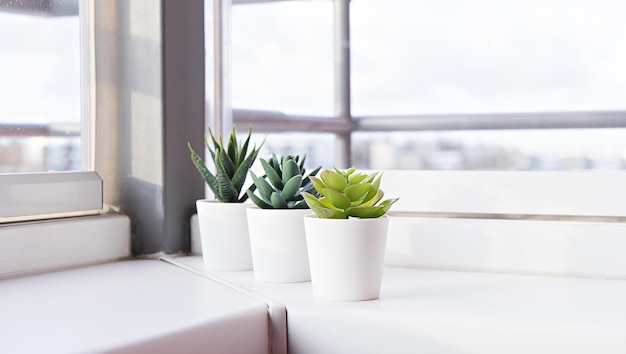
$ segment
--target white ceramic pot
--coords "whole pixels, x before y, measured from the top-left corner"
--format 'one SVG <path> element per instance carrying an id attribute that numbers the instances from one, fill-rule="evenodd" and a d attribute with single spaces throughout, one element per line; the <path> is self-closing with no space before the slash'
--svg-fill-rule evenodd
<path id="1" fill-rule="evenodd" d="M 311 274 L 311 278 L 314 297 L 318 299 L 337 301 L 354 301 L 379 299 L 387 235 L 389 217 L 385 215 L 379 218 L 369 219 L 352 218 L 348 219 L 322 219 L 314 215 L 306 215 L 304 219 Z"/>
<path id="2" fill-rule="evenodd" d="M 304 227 L 304 216 L 313 212 L 309 209 L 262 209 L 256 206 L 250 206 L 247 210 L 247 216 L 255 280 L 269 282 L 302 282 L 310 280 L 309 262 Z"/>
<path id="3" fill-rule="evenodd" d="M 252 269 L 252 263 L 246 213 L 249 203 L 223 203 L 213 200 L 198 200 L 196 203 L 204 264 L 205 268 L 212 270 L 220 270 L 235 271 Z"/>

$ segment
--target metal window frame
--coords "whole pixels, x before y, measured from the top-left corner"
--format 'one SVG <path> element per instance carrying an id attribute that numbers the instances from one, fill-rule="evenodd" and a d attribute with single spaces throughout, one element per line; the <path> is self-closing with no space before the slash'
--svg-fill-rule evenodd
<path id="1" fill-rule="evenodd" d="M 283 131 L 333 133 L 338 137 L 336 157 L 337 166 L 351 167 L 351 134 L 355 132 L 399 132 L 481 130 L 490 130 L 571 129 L 591 128 L 595 129 L 610 128 L 626 128 L 626 111 L 597 111 L 498 113 L 470 114 L 434 114 L 353 116 L 351 111 L 350 24 L 349 0 L 334 0 L 335 74 L 335 117 L 320 117 L 289 115 L 279 112 L 233 109 L 233 121 L 240 126 L 254 125 L 256 132 L 279 132 Z M 233 0 L 234 5 L 251 3 L 285 1 L 281 0 Z"/>

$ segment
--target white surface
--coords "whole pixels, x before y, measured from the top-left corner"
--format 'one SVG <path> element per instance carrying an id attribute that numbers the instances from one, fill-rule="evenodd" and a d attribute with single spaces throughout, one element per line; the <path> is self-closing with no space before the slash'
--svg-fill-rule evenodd
<path id="1" fill-rule="evenodd" d="M 304 225 L 304 216 L 313 212 L 309 209 L 263 209 L 251 205 L 247 210 L 247 219 L 255 278 L 260 281 L 279 282 L 292 282 L 307 281 L 311 279 Z"/>
<path id="2" fill-rule="evenodd" d="M 390 209 L 394 211 L 413 211 L 424 212 L 506 214 L 596 216 L 626 216 L 626 190 L 623 186 L 626 179 L 626 172 L 547 172 L 475 171 L 392 171 L 384 171 L 381 184 L 387 198 L 400 197 L 399 201 Z"/>
<path id="3" fill-rule="evenodd" d="M 80 265 L 116 260 L 130 256 L 130 220 L 125 216 L 111 216 L 103 216 L 81 217 L 34 222 L 0 225 L 0 278 L 31 272 L 48 271 L 57 268 L 74 267 Z"/>
<path id="4" fill-rule="evenodd" d="M 71 212 L 78 212 L 103 209 L 103 194 L 102 179 L 94 172 L 50 172 L 48 173 L 16 174 L 0 174 L 0 222 L 4 218 Z"/>
<path id="5" fill-rule="evenodd" d="M 309 353 L 591 353 L 626 353 L 626 281 L 441 271 L 403 268 L 384 268 L 381 299 L 361 302 L 330 302 L 314 300 L 310 283 L 274 284 L 255 281 L 252 272 L 209 272 L 210 275 L 283 303 L 288 311 L 289 349 L 290 354 Z M 202 268 L 202 257 L 187 257 L 175 259 L 198 269 Z"/>
<path id="6" fill-rule="evenodd" d="M 567 221 L 515 220 L 409 217 L 399 217 L 391 216 L 385 263 L 390 266 L 398 266 L 424 268 L 555 275 L 626 279 L 626 223 Z"/>
<path id="7" fill-rule="evenodd" d="M 268 353 L 267 305 L 263 302 L 161 261 L 144 260 L 122 262 L 42 275 L 0 281 L 0 350 L 5 353 L 85 353 L 90 352 L 159 353 Z"/>
<path id="8" fill-rule="evenodd" d="M 206 268 L 218 270 L 252 270 L 252 262 L 246 212 L 249 203 L 223 203 L 212 200 L 200 200 L 196 202 L 202 251 Z"/>

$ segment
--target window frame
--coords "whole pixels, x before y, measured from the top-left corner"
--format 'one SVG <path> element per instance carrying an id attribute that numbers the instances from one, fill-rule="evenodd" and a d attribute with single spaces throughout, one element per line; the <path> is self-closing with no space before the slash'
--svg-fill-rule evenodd
<path id="1" fill-rule="evenodd" d="M 299 116 L 256 110 L 240 110 L 233 107 L 233 122 L 239 126 L 247 126 L 254 124 L 256 132 L 279 132 L 283 131 L 333 133 L 338 137 L 338 153 L 335 157 L 338 166 L 348 167 L 352 166 L 351 145 L 351 134 L 361 132 L 404 132 L 472 130 L 476 131 L 493 130 L 570 129 L 587 128 L 591 129 L 626 128 L 626 111 L 586 111 L 465 114 L 431 114 L 356 116 L 351 114 L 350 22 L 350 0 L 334 0 L 335 74 L 335 116 L 328 118 Z M 244 5 L 249 3 L 272 2 L 286 0 L 234 0 L 233 6 Z"/>
<path id="2" fill-rule="evenodd" d="M 79 17 L 81 77 L 81 96 L 80 100 L 81 110 L 81 164 L 83 171 L 21 173 L 12 173 L 0 174 L 0 223 L 27 220 L 45 219 L 73 215 L 92 214 L 103 209 L 103 182 L 99 175 L 94 171 L 93 162 L 93 123 L 94 118 L 92 108 L 94 92 L 93 88 L 94 68 L 92 18 L 93 20 L 93 7 L 90 0 L 79 0 Z"/>

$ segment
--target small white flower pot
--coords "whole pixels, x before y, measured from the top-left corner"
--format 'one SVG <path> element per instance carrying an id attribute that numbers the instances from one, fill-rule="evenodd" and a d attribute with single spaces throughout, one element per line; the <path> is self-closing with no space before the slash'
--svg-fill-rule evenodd
<path id="1" fill-rule="evenodd" d="M 256 206 L 250 206 L 247 210 L 247 216 L 251 247 L 254 274 L 256 280 L 266 282 L 302 282 L 310 280 L 309 262 L 304 227 L 304 216 L 313 212 L 309 209 L 262 209 Z"/>
<path id="2" fill-rule="evenodd" d="M 314 297 L 321 300 L 342 301 L 353 301 L 370 300 L 379 298 L 382 276 L 389 216 L 384 216 L 379 218 L 369 219 L 352 218 L 348 219 L 322 219 L 313 214 L 304 217 L 307 244 L 309 255 L 312 285 Z"/>
<path id="3" fill-rule="evenodd" d="M 210 270 L 239 271 L 252 269 L 252 264 L 246 212 L 249 203 L 224 203 L 214 200 L 198 200 L 196 203 L 204 264 L 205 268 Z"/>

